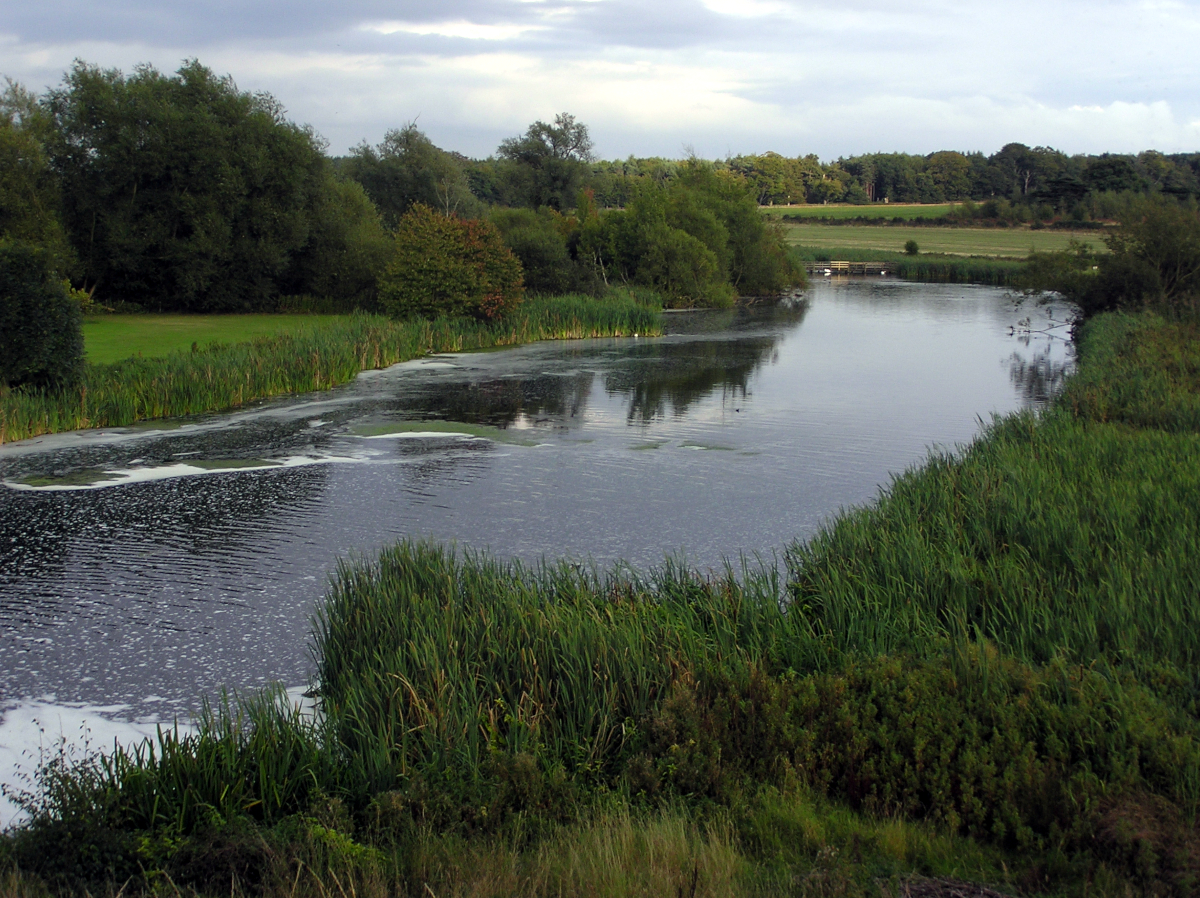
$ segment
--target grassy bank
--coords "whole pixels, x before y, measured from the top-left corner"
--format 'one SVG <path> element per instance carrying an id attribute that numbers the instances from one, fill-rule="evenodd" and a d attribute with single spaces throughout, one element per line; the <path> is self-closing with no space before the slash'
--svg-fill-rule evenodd
<path id="1" fill-rule="evenodd" d="M 958 256 L 976 256 L 1003 259 L 1024 259 L 1032 252 L 1050 252 L 1066 250 L 1073 239 L 1086 243 L 1096 251 L 1104 251 L 1103 239 L 1094 231 L 1035 230 L 1023 228 L 927 228 L 898 226 L 882 228 L 872 226 L 805 224 L 784 222 L 785 236 L 789 244 L 814 250 L 851 249 L 879 253 L 902 252 L 907 240 L 916 240 L 922 252 Z"/>
<path id="2" fill-rule="evenodd" d="M 306 319 L 309 323 L 286 332 L 231 345 L 219 344 L 195 351 L 174 352 L 163 357 L 136 357 L 106 365 L 88 364 L 81 386 L 68 392 L 43 392 L 17 389 L 0 392 L 0 443 L 75 429 L 126 425 L 149 419 L 198 414 L 240 407 L 256 400 L 285 394 L 327 389 L 349 381 L 362 370 L 383 367 L 430 353 L 464 351 L 543 340 L 658 333 L 659 313 L 623 295 L 599 300 L 576 295 L 529 300 L 513 315 L 492 324 L 466 320 L 398 321 L 366 314 Z M 137 316 L 129 316 L 134 327 L 140 327 Z"/>
<path id="3" fill-rule="evenodd" d="M 460 895 L 826 895 L 951 894 L 953 880 L 988 883 L 1002 894 L 1190 895 L 1200 879 L 1200 607 L 1200 421 L 1196 400 L 1200 329 L 1150 316 L 1109 315 L 1091 321 L 1081 333 L 1081 368 L 1052 410 L 1000 420 L 962 453 L 940 455 L 898 477 L 876 502 L 833 519 L 811 542 L 787 546 L 784 564 L 704 576 L 671 563 L 646 573 L 555 564 L 534 567 L 408 542 L 340 568 L 314 628 L 323 722 L 304 720 L 269 694 L 209 715 L 195 737 L 164 733 L 156 745 L 78 766 L 49 764 L 31 824 L 0 841 L 0 862 L 19 867 L 11 894 L 36 894 L 44 888 L 202 893 Z"/>
<path id="4" fill-rule="evenodd" d="M 98 365 L 106 365 L 136 356 L 151 358 L 189 351 L 194 344 L 201 350 L 207 350 L 214 344 L 242 343 L 332 324 L 338 316 L 322 316 L 294 314 L 186 315 L 137 314 L 133 315 L 102 315 L 85 317 L 83 329 L 87 362 Z"/>

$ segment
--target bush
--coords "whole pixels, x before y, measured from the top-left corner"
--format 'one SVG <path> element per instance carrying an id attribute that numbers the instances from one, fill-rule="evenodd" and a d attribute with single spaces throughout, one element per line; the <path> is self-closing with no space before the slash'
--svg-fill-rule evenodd
<path id="1" fill-rule="evenodd" d="M 919 254 L 919 246 L 916 240 L 910 239 L 904 243 L 904 251 L 906 255 L 915 256 Z"/>
<path id="2" fill-rule="evenodd" d="M 1195 310 L 1200 289 L 1200 216 L 1195 209 L 1163 197 L 1130 200 L 1121 213 L 1121 227 L 1104 239 L 1110 252 L 1097 255 L 1084 245 L 1073 242 L 1068 250 L 1058 253 L 1037 253 L 1031 256 L 1025 285 L 1028 291 L 1056 291 L 1078 305 L 1085 318 L 1100 312 L 1155 306 L 1171 314 Z"/>
<path id="3" fill-rule="evenodd" d="M 803 268 L 795 264 L 784 247 L 781 231 L 765 222 L 743 180 L 693 162 L 683 165 L 677 177 L 664 187 L 646 186 L 624 211 L 610 211 L 601 216 L 585 217 L 581 227 L 578 256 L 594 265 L 606 283 L 640 284 L 659 291 L 669 306 L 729 306 L 736 296 L 773 296 L 805 281 Z"/>
<path id="4" fill-rule="evenodd" d="M 805 677 L 770 677 L 752 669 L 746 678 L 678 678 L 657 710 L 641 721 L 645 754 L 628 767 L 640 777 L 634 785 L 649 794 L 666 790 L 727 801 L 745 784 L 797 779 L 812 789 L 870 813 L 931 820 L 951 831 L 1009 847 L 1043 849 L 1052 844 L 1086 845 L 1095 831 L 1104 802 L 1139 791 L 1160 795 L 1165 806 L 1186 816 L 1195 808 L 1190 784 L 1200 766 L 1200 746 L 1193 727 L 1176 728 L 1171 709 L 1133 681 L 1108 670 L 1057 662 L 1038 669 L 1006 659 L 985 643 L 952 657 L 927 662 L 899 656 L 848 661 L 837 670 Z"/>
<path id="5" fill-rule="evenodd" d="M 659 223 L 647 229 L 646 236 L 647 248 L 639 267 L 639 278 L 676 300 L 677 305 L 695 305 L 721 308 L 732 305 L 736 295 L 734 290 L 720 275 L 720 264 L 716 255 L 703 241 L 683 230 L 663 223 Z"/>
<path id="6" fill-rule="evenodd" d="M 83 370 L 82 314 L 80 305 L 63 282 L 56 279 L 46 252 L 23 242 L 0 242 L 0 384 L 15 386 L 25 384 L 37 387 L 64 387 L 78 382 Z"/>
<path id="7" fill-rule="evenodd" d="M 384 312 L 396 318 L 419 316 L 430 318 L 468 316 L 480 319 L 495 319 L 516 308 L 524 297 L 521 264 L 503 242 L 498 230 L 488 222 L 463 220 L 438 213 L 419 203 L 401 218 L 396 232 L 394 254 L 379 282 L 379 303 Z"/>

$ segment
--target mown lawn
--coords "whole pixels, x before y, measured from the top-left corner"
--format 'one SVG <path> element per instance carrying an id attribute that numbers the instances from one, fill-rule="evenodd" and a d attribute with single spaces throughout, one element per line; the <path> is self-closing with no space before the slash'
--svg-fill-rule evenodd
<path id="1" fill-rule="evenodd" d="M 922 253 L 1003 258 L 1026 258 L 1032 251 L 1047 252 L 1065 250 L 1072 239 L 1083 241 L 1101 252 L 1105 245 L 1095 231 L 1032 230 L 1023 228 L 941 228 L 896 226 L 796 224 L 784 222 L 786 238 L 791 245 L 823 249 L 841 248 L 887 252 L 901 252 L 908 240 L 916 240 Z"/>
<path id="2" fill-rule="evenodd" d="M 200 350 L 217 343 L 239 343 L 332 321 L 340 316 L 297 314 L 245 314 L 211 315 L 138 314 L 89 316 L 83 324 L 87 360 L 94 364 L 106 364 L 140 355 L 147 358 L 166 356 L 175 351 L 190 349 L 194 342 Z"/>

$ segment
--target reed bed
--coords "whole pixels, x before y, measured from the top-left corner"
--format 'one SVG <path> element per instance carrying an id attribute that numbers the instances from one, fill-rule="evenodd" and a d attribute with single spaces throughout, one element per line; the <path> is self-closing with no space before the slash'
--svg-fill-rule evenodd
<path id="1" fill-rule="evenodd" d="M 1100 422 L 1118 422 L 1138 427 L 1155 428 L 1177 433 L 1200 433 L 1200 327 L 1195 320 L 1171 320 L 1152 313 L 1135 314 L 1115 313 L 1087 320 L 1076 340 L 1090 362 L 1069 380 L 1060 402 L 1079 418 Z"/>
<path id="2" fill-rule="evenodd" d="M 279 395 L 329 389 L 352 379 L 362 370 L 384 367 L 431 353 L 468 351 L 545 340 L 661 333 L 658 311 L 623 296 L 600 300 L 577 295 L 531 299 L 506 319 L 491 323 L 454 319 L 397 321 L 361 312 L 289 334 L 151 359 L 134 358 L 111 365 L 88 365 L 80 387 L 63 393 L 17 389 L 0 391 L 0 443 L 77 429 L 128 425 L 144 420 L 221 411 Z"/>
<path id="3" fill-rule="evenodd" d="M 376 562 L 342 565 L 316 624 L 319 689 L 331 720 L 337 721 L 339 741 L 363 767 L 362 774 L 369 792 L 396 788 L 418 771 L 483 771 L 492 752 L 532 753 L 583 777 L 605 782 L 617 774 L 638 721 L 653 713 L 678 671 L 702 666 L 734 675 L 744 672 L 752 658 L 779 654 L 774 645 L 789 638 L 790 619 L 779 613 L 781 586 L 776 570 L 746 567 L 740 580 L 728 572 L 720 578 L 705 577 L 671 563 L 644 577 L 620 568 L 605 572 L 565 563 L 534 568 L 430 545 L 404 542 L 383 551 Z"/>
<path id="4" fill-rule="evenodd" d="M 1059 412 L 1040 420 L 1027 413 L 997 423 L 961 456 L 940 455 L 895 480 L 876 504 L 846 513 L 811 540 L 788 548 L 792 595 L 837 652 L 930 654 L 950 640 L 982 638 L 992 641 L 1007 655 L 1038 666 L 1060 656 L 1085 664 L 1169 665 L 1196 686 L 1200 648 L 1200 558 L 1193 548 L 1200 543 L 1200 439 L 1079 421 Z"/>

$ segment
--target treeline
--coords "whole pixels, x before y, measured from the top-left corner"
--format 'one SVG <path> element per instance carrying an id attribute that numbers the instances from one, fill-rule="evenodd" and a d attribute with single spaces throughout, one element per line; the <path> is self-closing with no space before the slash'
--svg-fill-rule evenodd
<path id="1" fill-rule="evenodd" d="M 1056 149 L 1011 143 L 992 154 L 940 151 L 925 156 L 899 153 L 863 154 L 823 164 L 813 155 L 789 158 L 773 153 L 729 158 L 725 164 L 748 181 L 761 205 L 836 202 L 862 204 L 887 201 L 893 203 L 1000 202 L 1025 208 L 1025 216 L 1048 217 L 1053 214 L 1071 214 L 1081 204 L 1097 218 L 1116 206 L 1118 195 L 1155 193 L 1185 199 L 1200 196 L 1200 153 L 1166 155 L 1151 150 L 1135 155 L 1068 155 Z"/>

